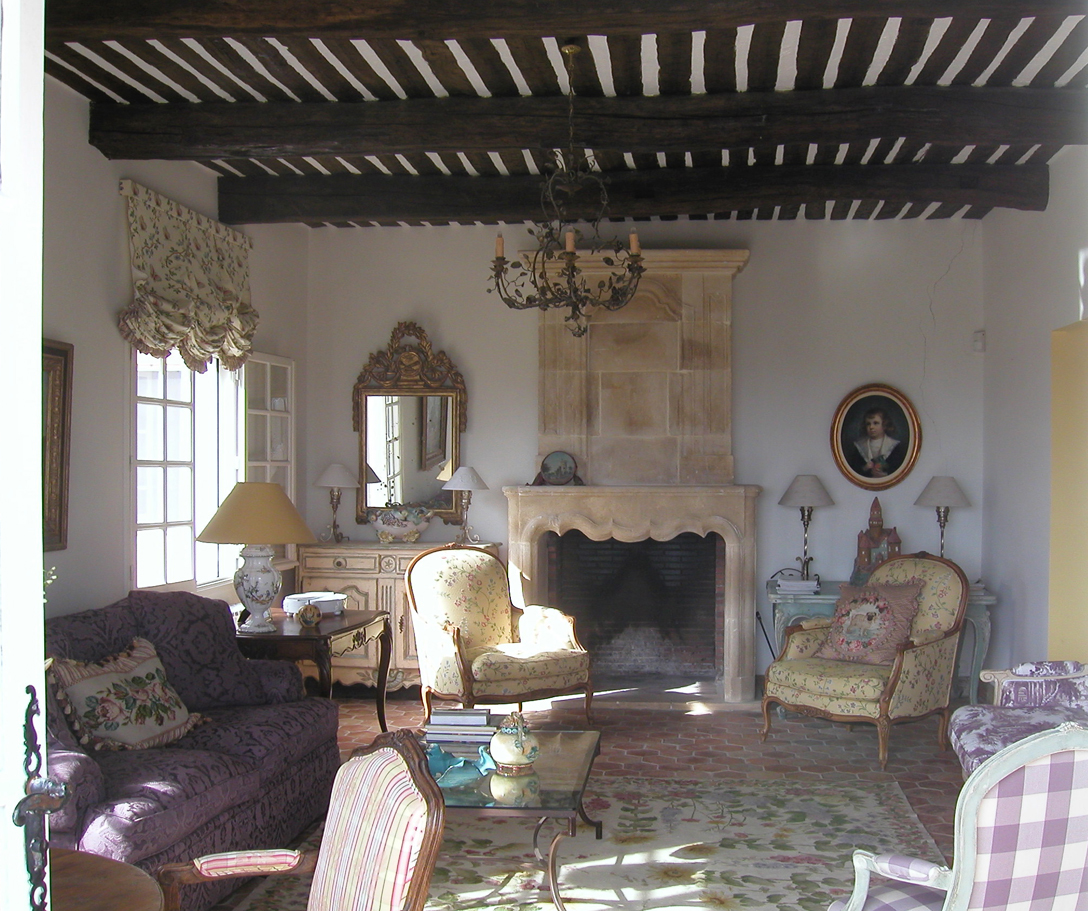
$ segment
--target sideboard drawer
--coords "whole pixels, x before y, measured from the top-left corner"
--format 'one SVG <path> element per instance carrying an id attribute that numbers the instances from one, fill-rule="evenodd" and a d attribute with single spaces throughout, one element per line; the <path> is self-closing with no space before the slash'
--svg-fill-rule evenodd
<path id="1" fill-rule="evenodd" d="M 377 574 L 381 571 L 379 554 L 372 552 L 342 552 L 334 553 L 326 551 L 301 551 L 301 564 L 304 572 L 317 572 L 341 571 L 354 573 Z"/>

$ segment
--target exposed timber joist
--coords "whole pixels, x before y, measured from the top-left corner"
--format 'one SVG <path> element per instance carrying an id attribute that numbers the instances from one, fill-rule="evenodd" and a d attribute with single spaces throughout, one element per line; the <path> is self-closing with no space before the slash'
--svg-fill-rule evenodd
<path id="1" fill-rule="evenodd" d="M 1047 205 L 1049 178 L 1046 165 L 922 165 L 786 166 L 620 172 L 609 176 L 609 216 L 639 218 L 697 213 L 720 213 L 777 205 L 821 204 L 829 200 L 881 200 L 893 204 L 926 201 L 958 206 L 1003 207 L 1040 211 Z M 463 221 L 469 212 L 473 221 L 518 223 L 540 217 L 540 179 L 535 177 L 408 177 L 373 175 L 334 175 L 326 176 L 219 178 L 219 218 L 231 224 L 295 222 L 375 222 L 380 224 Z M 582 218 L 594 214 L 587 210 L 576 213 Z"/>
<path id="2" fill-rule="evenodd" d="M 1059 145 L 1088 143 L 1088 89 L 917 87 L 858 88 L 816 91 L 644 97 L 578 98 L 573 129 L 581 144 L 594 149 L 659 152 L 746 147 L 759 144 L 838 143 L 884 138 L 969 144 L 1036 143 Z M 276 157 L 549 148 L 566 143 L 568 102 L 562 98 L 452 98 L 350 103 L 190 103 L 92 106 L 89 139 L 108 158 L 195 160 Z"/>
<path id="3" fill-rule="evenodd" d="M 1084 0 L 953 0 L 736 0 L 597 0 L 589 4 L 583 0 L 474 0 L 470 3 L 451 3 L 446 0 L 392 0 L 358 4 L 341 0 L 77 0 L 51 0 L 46 5 L 47 41 L 70 41 L 218 37 L 223 35 L 284 36 L 447 40 L 474 37 L 517 37 L 638 34 L 713 28 L 721 29 L 775 20 L 905 17 L 916 19 L 953 16 L 1018 19 L 1022 17 L 1084 15 Z"/>

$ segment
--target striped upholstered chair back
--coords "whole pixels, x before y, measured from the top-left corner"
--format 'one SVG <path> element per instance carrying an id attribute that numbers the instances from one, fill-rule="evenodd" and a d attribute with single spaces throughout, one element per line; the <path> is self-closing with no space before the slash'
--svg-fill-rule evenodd
<path id="1" fill-rule="evenodd" d="M 855 888 L 849 900 L 832 903 L 830 911 L 997 911 L 1058 911 L 1088 908 L 1088 729 L 1071 722 L 1016 742 L 984 761 L 966 781 L 957 802 L 953 867 L 899 855 L 874 855 L 865 851 L 854 852 Z M 872 872 L 893 882 L 869 883 Z"/>
<path id="2" fill-rule="evenodd" d="M 409 732 L 397 732 L 400 736 L 380 735 L 370 746 L 357 749 L 336 775 L 309 899 L 307 911 L 419 911 L 423 908 L 444 828 L 444 805 L 441 792 L 427 769 L 425 755 Z"/>
<path id="3" fill-rule="evenodd" d="M 204 855 L 187 862 L 163 864 L 156 873 L 164 898 L 164 911 L 182 911 L 181 887 L 242 877 L 314 874 L 307 911 L 422 911 L 443 834 L 445 809 L 442 793 L 428 769 L 425 755 L 413 731 L 401 730 L 380 734 L 370 746 L 358 749 L 336 774 L 320 848 L 303 850 L 261 848 Z"/>

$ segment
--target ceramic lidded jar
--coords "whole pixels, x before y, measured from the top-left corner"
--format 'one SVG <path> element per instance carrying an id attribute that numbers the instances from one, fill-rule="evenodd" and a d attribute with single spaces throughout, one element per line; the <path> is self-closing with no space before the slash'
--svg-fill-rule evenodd
<path id="1" fill-rule="evenodd" d="M 534 734 L 530 731 L 522 713 L 514 712 L 504 718 L 500 726 L 491 739 L 489 750 L 500 775 L 512 777 L 531 774 L 534 760 L 539 756 L 539 744 Z"/>

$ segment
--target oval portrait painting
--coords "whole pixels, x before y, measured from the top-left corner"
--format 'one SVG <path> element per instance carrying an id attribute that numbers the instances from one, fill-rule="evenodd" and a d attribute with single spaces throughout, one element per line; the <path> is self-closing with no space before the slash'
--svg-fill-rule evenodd
<path id="1" fill-rule="evenodd" d="M 831 429 L 831 447 L 838 467 L 851 482 L 866 489 L 881 490 L 894 486 L 909 474 L 917 458 L 921 443 L 921 431 L 914 408 L 905 396 L 890 386 L 871 384 L 854 390 L 845 397 L 838 408 Z"/>

